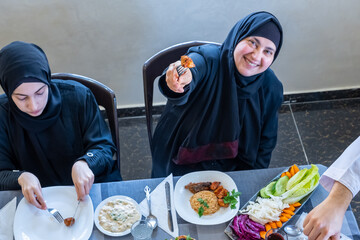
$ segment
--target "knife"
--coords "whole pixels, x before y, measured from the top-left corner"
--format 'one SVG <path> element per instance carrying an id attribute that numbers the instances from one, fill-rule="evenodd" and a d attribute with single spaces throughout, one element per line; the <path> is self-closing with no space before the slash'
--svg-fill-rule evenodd
<path id="1" fill-rule="evenodd" d="M 168 218 L 168 225 L 171 232 L 175 231 L 174 230 L 172 218 L 171 205 L 170 190 L 170 186 L 169 182 L 166 182 L 165 184 L 166 200 L 167 204 Z"/>

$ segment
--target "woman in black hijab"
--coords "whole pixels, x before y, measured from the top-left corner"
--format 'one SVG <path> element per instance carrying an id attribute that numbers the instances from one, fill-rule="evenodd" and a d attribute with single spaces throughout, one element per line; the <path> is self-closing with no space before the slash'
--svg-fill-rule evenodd
<path id="1" fill-rule="evenodd" d="M 166 74 L 159 79 L 159 89 L 169 100 L 154 133 L 152 152 L 153 164 L 152 177 L 162 177 L 172 173 L 176 175 L 182 175 L 189 172 L 201 170 L 215 170 L 228 171 L 268 167 L 272 151 L 276 145 L 278 121 L 278 110 L 283 100 L 283 86 L 269 67 L 277 57 L 282 44 L 282 28 L 275 16 L 266 12 L 257 12 L 247 16 L 239 21 L 230 32 L 222 45 L 218 46 L 209 44 L 188 49 L 187 55 L 192 58 L 196 66 L 179 77 L 175 67 L 181 65 L 179 61 L 169 65 Z"/>
<path id="2" fill-rule="evenodd" d="M 25 198 L 36 207 L 46 209 L 46 205 L 41 192 L 41 187 L 60 185 L 75 185 L 79 200 L 88 194 L 94 182 L 121 180 L 119 170 L 112 157 L 116 150 L 113 143 L 108 127 L 102 117 L 95 99 L 90 90 L 82 85 L 73 81 L 51 80 L 51 73 L 46 55 L 41 48 L 33 44 L 22 42 L 13 42 L 0 50 L 0 82 L 5 94 L 0 96 L 0 190 L 15 190 L 21 188 Z"/>

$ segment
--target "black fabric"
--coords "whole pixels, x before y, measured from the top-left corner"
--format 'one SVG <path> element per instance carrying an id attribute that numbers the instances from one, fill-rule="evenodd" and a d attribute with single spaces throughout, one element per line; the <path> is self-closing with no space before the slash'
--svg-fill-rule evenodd
<path id="1" fill-rule="evenodd" d="M 12 114 L 18 123 L 24 128 L 29 131 L 38 132 L 43 130 L 54 124 L 59 116 L 61 109 L 61 97 L 58 89 L 53 87 L 51 84 L 51 73 L 46 55 L 45 54 L 40 47 L 30 43 L 16 41 L 2 48 L 0 52 L 0 83 L 4 91 L 8 98 Z M 11 97 L 11 94 L 21 83 L 35 81 L 46 83 L 49 87 L 49 93 L 48 102 L 46 107 L 41 115 L 35 118 L 23 112 L 16 106 Z"/>
<path id="2" fill-rule="evenodd" d="M 72 185 L 71 170 L 74 163 L 79 160 L 85 160 L 94 174 L 96 182 L 121 180 L 120 174 L 112 157 L 116 150 L 109 130 L 101 114 L 92 92 L 84 86 L 76 82 L 50 79 L 50 69 L 42 51 L 36 51 L 39 47 L 26 43 L 16 42 L 5 47 L 0 53 L 0 67 L 1 85 L 6 93 L 0 97 L 0 190 L 13 189 L 20 189 L 17 179 L 22 171 L 28 171 L 37 176 L 42 186 Z M 36 79 L 47 84 L 49 88 L 49 100 L 43 113 L 38 117 L 32 117 L 20 111 L 11 100 L 11 94 L 22 82 L 26 82 L 29 78 Z M 39 66 L 47 66 L 48 72 L 39 71 Z M 30 59 L 38 63 L 34 64 Z M 8 53 L 9 48 L 12 52 Z"/>
<path id="3" fill-rule="evenodd" d="M 265 12 L 258 12 L 249 15 L 238 22 L 229 33 L 222 46 L 206 45 L 190 48 L 187 54 L 193 59 L 196 67 L 191 69 L 193 78 L 186 93 L 180 94 L 167 94 L 169 90 L 166 85 L 165 76 L 161 77 L 159 83 L 160 90 L 168 99 L 166 107 L 154 132 L 152 153 L 153 161 L 152 177 L 163 177 L 172 172 L 175 175 L 182 175 L 188 172 L 200 170 L 211 169 L 226 171 L 268 167 L 272 151 L 276 144 L 277 130 L 277 112 L 282 102 L 283 96 L 283 90 L 282 85 L 270 68 L 255 76 L 245 77 L 238 73 L 234 63 L 233 52 L 238 42 L 251 35 L 257 29 L 271 21 L 277 25 L 281 34 L 279 45 L 274 55 L 274 61 L 280 50 L 282 43 L 282 32 L 280 23 L 272 14 Z M 194 157 L 191 164 L 181 165 L 181 157 L 186 156 L 191 158 L 192 153 Z M 229 158 L 228 145 L 236 144 L 237 148 L 235 154 Z M 215 152 L 214 153 L 196 154 L 204 149 Z M 186 152 L 185 156 L 180 152 Z"/>
<path id="4" fill-rule="evenodd" d="M 278 48 L 280 42 L 281 36 L 280 31 L 277 25 L 272 21 L 270 21 L 265 24 L 257 29 L 252 33 L 253 36 L 257 36 L 266 38 L 270 40 L 275 44 L 276 48 Z"/>

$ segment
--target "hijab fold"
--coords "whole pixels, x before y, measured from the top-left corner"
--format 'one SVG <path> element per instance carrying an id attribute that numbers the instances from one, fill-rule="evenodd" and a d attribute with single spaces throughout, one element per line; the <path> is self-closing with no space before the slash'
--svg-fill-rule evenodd
<path id="1" fill-rule="evenodd" d="M 259 104 L 259 99 L 256 95 L 263 84 L 265 79 L 265 72 L 247 77 L 241 75 L 236 68 L 233 55 L 235 47 L 239 42 L 247 37 L 252 36 L 252 33 L 267 23 L 271 21 L 278 27 L 280 35 L 280 40 L 277 48 L 274 54 L 274 61 L 278 55 L 282 44 L 282 31 L 281 26 L 276 17 L 267 12 L 258 12 L 249 15 L 241 20 L 232 28 L 227 37 L 221 46 L 217 47 L 213 45 L 205 45 L 190 48 L 187 54 L 196 59 L 196 55 L 191 54 L 199 54 L 205 59 L 212 59 L 213 63 L 207 67 L 207 72 L 204 79 L 197 79 L 198 75 L 194 69 L 191 69 L 193 76 L 193 82 L 200 82 L 194 91 L 190 93 L 188 102 L 182 108 L 182 114 L 176 121 L 176 126 L 170 137 L 166 142 L 169 143 L 173 152 L 178 150 L 177 155 L 172 159 L 177 165 L 196 163 L 210 160 L 229 159 L 237 156 L 239 144 L 242 140 L 243 123 L 250 120 L 244 120 L 246 112 L 253 112 L 260 120 L 261 116 L 260 109 L 256 108 Z M 194 113 L 198 113 L 194 122 Z M 181 147 L 177 146 L 181 140 Z M 169 131 L 169 129 L 164 129 L 164 131 Z"/>
<path id="2" fill-rule="evenodd" d="M 54 124 L 57 120 L 61 111 L 61 96 L 57 87 L 51 83 L 51 73 L 47 58 L 42 49 L 34 44 L 17 41 L 2 48 L 0 52 L 0 83 L 4 91 L 8 98 L 11 113 L 17 123 L 23 128 L 31 132 L 41 132 Z M 11 95 L 18 86 L 26 82 L 43 82 L 49 87 L 48 102 L 42 114 L 37 117 L 33 117 L 21 111 L 16 105 L 12 99 Z"/>

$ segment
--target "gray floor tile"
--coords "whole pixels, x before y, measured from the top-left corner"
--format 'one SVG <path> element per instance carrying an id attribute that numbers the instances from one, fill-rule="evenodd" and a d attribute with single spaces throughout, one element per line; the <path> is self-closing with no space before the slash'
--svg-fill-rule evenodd
<path id="1" fill-rule="evenodd" d="M 326 101 L 303 104 L 296 104 L 292 106 L 294 114 L 304 146 L 306 152 L 310 163 L 318 163 L 329 167 L 341 154 L 360 134 L 360 99 L 350 99 L 352 100 L 332 101 Z M 360 224 L 360 197 L 359 193 L 353 200 L 351 204 L 357 220 L 358 224 Z"/>

